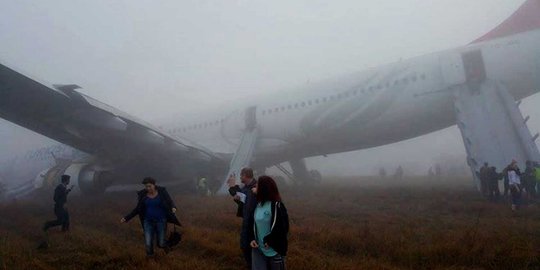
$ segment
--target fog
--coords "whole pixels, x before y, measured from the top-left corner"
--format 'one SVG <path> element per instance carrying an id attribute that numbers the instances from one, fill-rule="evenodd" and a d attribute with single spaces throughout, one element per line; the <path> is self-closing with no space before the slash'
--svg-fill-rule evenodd
<path id="1" fill-rule="evenodd" d="M 173 118 L 180 122 L 197 116 L 195 112 L 210 112 L 220 104 L 235 104 L 236 101 L 303 86 L 309 83 L 410 57 L 464 45 L 487 32 L 507 17 L 524 1 L 490 0 L 469 0 L 333 1 L 304 0 L 292 1 L 125 1 L 4 1 L 0 13 L 0 61 L 41 79 L 54 83 L 77 84 L 83 87 L 82 92 L 108 104 L 152 123 Z M 324 174 L 371 174 L 383 165 L 389 168 L 402 164 L 412 173 L 425 173 L 430 165 L 442 156 L 466 157 L 458 129 L 452 127 L 432 134 L 382 147 L 309 159 L 308 166 L 319 169 Z M 14 125 L 0 120 L 0 159 L 6 159 L 18 153 L 54 142 Z M 522 107 L 524 115 L 531 115 L 529 126 L 534 134 L 540 127 L 540 99 L 537 95 L 524 100 Z"/>

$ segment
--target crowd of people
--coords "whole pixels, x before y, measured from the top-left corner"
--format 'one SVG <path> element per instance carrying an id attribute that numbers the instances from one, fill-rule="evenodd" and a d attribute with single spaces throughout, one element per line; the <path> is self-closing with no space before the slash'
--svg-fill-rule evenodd
<path id="1" fill-rule="evenodd" d="M 522 172 L 516 160 L 512 160 L 510 164 L 504 168 L 501 172 L 497 172 L 497 168 L 488 164 L 487 162 L 481 167 L 477 175 L 480 180 L 480 189 L 483 195 L 492 201 L 499 201 L 501 198 L 501 193 L 499 185 L 501 180 L 503 183 L 503 192 L 502 194 L 504 198 L 511 198 L 511 205 L 513 211 L 517 210 L 523 203 L 528 203 L 533 202 L 539 198 L 540 192 L 540 165 L 538 162 L 526 161 L 526 169 Z"/>
<path id="2" fill-rule="evenodd" d="M 236 175 L 231 175 L 228 180 L 229 192 L 237 206 L 236 215 L 242 219 L 240 238 L 240 248 L 246 264 L 246 269 L 261 270 L 278 270 L 285 269 L 285 259 L 288 247 L 289 220 L 287 210 L 282 200 L 276 182 L 270 176 L 261 176 L 256 180 L 251 168 L 243 168 L 240 174 L 241 185 L 236 184 Z M 181 235 L 176 232 L 176 226 L 182 226 L 176 215 L 177 207 L 165 187 L 159 186 L 154 178 L 146 176 L 141 183 L 146 187 L 137 193 L 137 203 L 133 210 L 128 214 L 121 218 L 120 223 L 126 223 L 138 215 L 144 234 L 144 246 L 148 258 L 155 258 L 154 245 L 164 250 L 167 255 L 173 246 L 180 241 Z M 50 227 L 61 226 L 63 232 L 69 232 L 69 214 L 66 207 L 67 197 L 74 186 L 69 186 L 71 178 L 67 175 L 62 175 L 60 184 L 56 188 L 54 194 L 54 212 L 57 218 L 44 223 L 42 231 L 47 232 Z M 170 222 L 174 227 L 174 232 L 167 237 L 167 226 Z M 201 190 L 207 190 L 201 183 Z"/>

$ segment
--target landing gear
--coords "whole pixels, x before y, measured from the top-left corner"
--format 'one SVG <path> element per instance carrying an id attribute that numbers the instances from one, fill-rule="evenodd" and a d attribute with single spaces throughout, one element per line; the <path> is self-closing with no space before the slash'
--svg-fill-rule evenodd
<path id="1" fill-rule="evenodd" d="M 304 159 L 301 159 L 297 160 L 293 160 L 289 161 L 289 163 L 291 167 L 293 172 L 292 175 L 293 176 L 295 181 L 299 184 L 319 184 L 322 180 L 322 176 L 319 171 L 315 170 L 312 170 L 308 171 L 307 168 L 306 164 Z"/>

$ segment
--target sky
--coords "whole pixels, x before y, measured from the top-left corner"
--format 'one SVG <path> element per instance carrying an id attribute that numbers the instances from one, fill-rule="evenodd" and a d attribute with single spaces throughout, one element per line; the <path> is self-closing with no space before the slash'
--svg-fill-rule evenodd
<path id="1" fill-rule="evenodd" d="M 274 1 L 247 0 L 139 1 L 14 1 L 0 0 L 0 61 L 42 80 L 57 84 L 79 84 L 83 93 L 154 124 L 162 119 L 176 119 L 180 122 L 197 116 L 197 112 L 209 111 L 223 103 L 233 104 L 238 100 L 299 87 L 309 82 L 315 82 L 399 60 L 464 45 L 487 32 L 511 14 L 525 0 L 440 0 L 322 1 L 318 0 Z M 343 172 L 350 174 L 371 172 L 382 163 L 392 167 L 403 162 L 425 165 L 442 155 L 463 156 L 464 150 L 458 130 L 454 127 L 435 133 L 384 147 L 309 159 L 308 164 L 328 174 Z M 51 142 L 29 131 L 0 121 L 0 159 Z M 523 113 L 531 116 L 530 126 L 533 133 L 540 130 L 540 109 L 536 108 L 540 98 L 535 96 L 523 101 Z"/>

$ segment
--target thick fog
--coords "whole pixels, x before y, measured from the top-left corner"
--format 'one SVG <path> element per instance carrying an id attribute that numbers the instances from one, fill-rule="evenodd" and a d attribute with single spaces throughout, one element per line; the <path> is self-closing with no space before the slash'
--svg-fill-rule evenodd
<path id="1" fill-rule="evenodd" d="M 464 45 L 487 32 L 511 14 L 524 1 L 492 0 L 452 0 L 322 1 L 314 0 L 282 1 L 203 1 L 12 1 L 2 0 L 0 13 L 0 61 L 33 76 L 52 83 L 78 84 L 83 87 L 81 91 L 99 100 L 152 123 L 173 118 L 180 122 L 196 117 L 199 112 L 210 112 L 222 103 L 234 105 L 236 101 L 297 87 L 336 76 L 419 55 Z M 433 162 L 450 157 L 464 158 L 464 149 L 458 129 L 454 127 L 428 135 L 383 147 L 308 159 L 308 166 L 318 168 L 325 174 L 367 174 L 375 172 L 381 164 L 391 168 L 401 164 L 414 173 L 424 173 Z M 53 143 L 43 137 L 0 120 L 0 160 L 32 148 Z M 540 130 L 540 110 L 537 105 L 540 99 L 537 95 L 526 99 L 521 107 L 525 115 L 532 115 L 529 124 L 533 133 Z"/>

